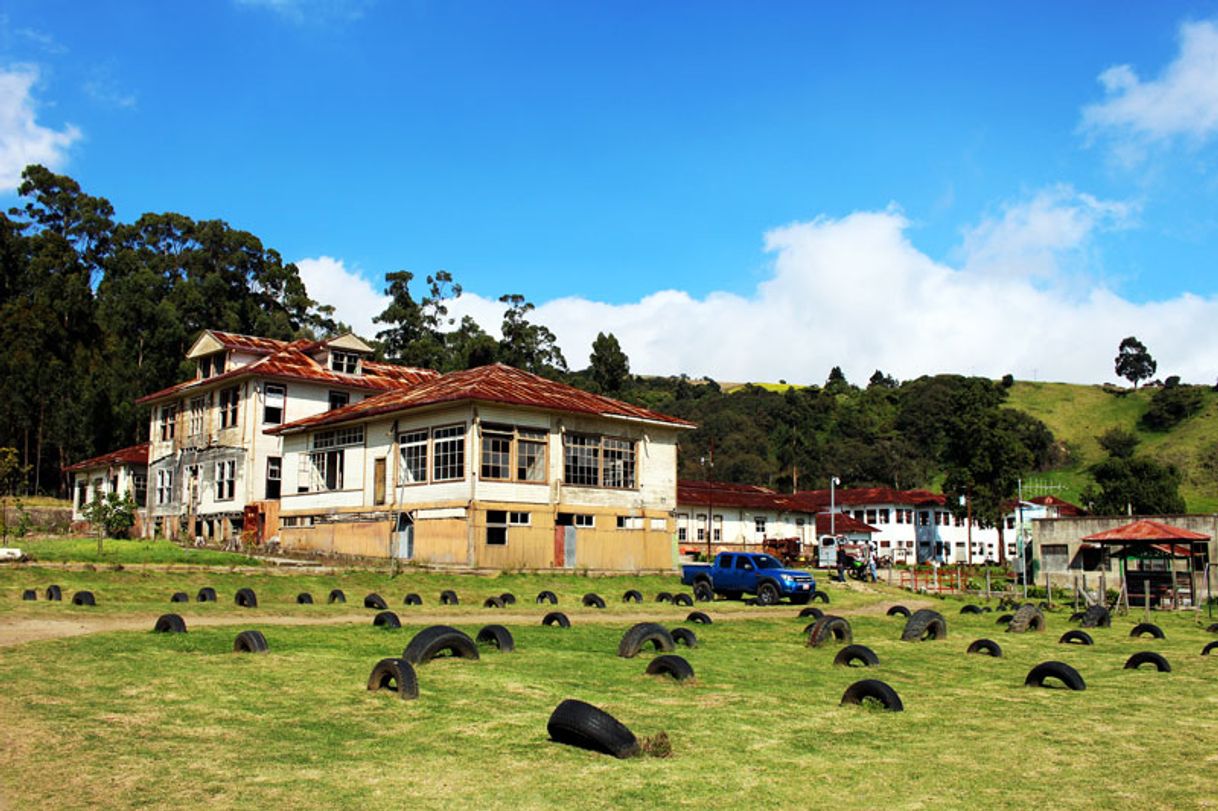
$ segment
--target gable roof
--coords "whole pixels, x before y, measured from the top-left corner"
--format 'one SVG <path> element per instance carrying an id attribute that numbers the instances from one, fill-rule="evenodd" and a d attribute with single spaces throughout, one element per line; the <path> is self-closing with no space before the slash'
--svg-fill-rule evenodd
<path id="1" fill-rule="evenodd" d="M 799 507 L 792 502 L 789 497 L 763 486 L 720 482 L 713 482 L 690 480 L 678 480 L 677 505 L 770 510 L 781 512 L 798 511 Z"/>
<path id="2" fill-rule="evenodd" d="M 188 359 L 212 353 L 222 349 L 260 355 L 267 355 L 284 348 L 288 342 L 274 339 L 206 329 L 194 342 L 186 355 Z"/>
<path id="3" fill-rule="evenodd" d="M 816 532 L 818 536 L 830 534 L 831 529 L 835 534 L 852 533 L 862 533 L 873 534 L 879 532 L 880 530 L 865 523 L 846 513 L 838 513 L 832 516 L 827 512 L 823 512 L 816 515 Z"/>
<path id="4" fill-rule="evenodd" d="M 308 417 L 265 431 L 270 434 L 291 433 L 323 426 L 344 423 L 439 404 L 466 402 L 479 402 L 523 406 L 541 409 L 664 424 L 671 427 L 694 428 L 694 423 L 607 397 L 588 392 L 503 364 L 494 364 L 446 374 L 424 381 L 411 388 L 388 391 L 348 406 Z"/>
<path id="5" fill-rule="evenodd" d="M 1150 519 L 1140 519 L 1131 523 L 1109 530 L 1086 536 L 1081 540 L 1093 542 L 1142 542 L 1187 541 L 1208 541 L 1210 536 Z"/>
<path id="6" fill-rule="evenodd" d="M 898 505 L 927 506 L 941 506 L 946 504 L 946 496 L 923 489 L 900 490 L 888 487 L 873 487 L 869 488 L 837 488 L 833 494 L 834 503 L 837 507 L 893 504 Z M 830 506 L 831 496 L 829 489 L 798 492 L 790 497 L 808 511 L 818 511 Z"/>
<path id="7" fill-rule="evenodd" d="M 117 450 L 77 462 L 64 468 L 65 472 L 121 465 L 147 464 L 149 457 L 149 443 L 144 443 Z"/>

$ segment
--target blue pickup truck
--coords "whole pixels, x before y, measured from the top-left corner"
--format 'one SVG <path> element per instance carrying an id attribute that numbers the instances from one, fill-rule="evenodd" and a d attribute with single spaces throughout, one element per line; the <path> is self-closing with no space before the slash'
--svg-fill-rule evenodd
<path id="1" fill-rule="evenodd" d="M 782 568 L 783 564 L 772 555 L 757 553 L 720 552 L 711 564 L 687 564 L 682 567 L 682 583 L 693 587 L 695 595 L 703 599 L 716 594 L 737 600 L 744 594 L 755 594 L 761 605 L 773 605 L 786 596 L 793 604 L 806 604 L 817 589 L 815 581 L 809 572 Z"/>

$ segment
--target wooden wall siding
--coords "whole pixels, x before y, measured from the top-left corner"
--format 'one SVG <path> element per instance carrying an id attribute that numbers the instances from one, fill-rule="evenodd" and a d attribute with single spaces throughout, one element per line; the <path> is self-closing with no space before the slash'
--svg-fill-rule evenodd
<path id="1" fill-rule="evenodd" d="M 360 522 L 356 523 L 332 523 L 320 524 L 311 528 L 282 528 L 281 537 L 284 546 L 295 550 L 331 555 L 343 555 L 373 558 L 388 558 L 391 522 Z"/>
<path id="2" fill-rule="evenodd" d="M 468 527 L 466 519 L 453 518 L 449 519 L 429 519 L 417 521 L 414 526 L 414 562 L 421 563 L 467 564 L 468 560 Z"/>

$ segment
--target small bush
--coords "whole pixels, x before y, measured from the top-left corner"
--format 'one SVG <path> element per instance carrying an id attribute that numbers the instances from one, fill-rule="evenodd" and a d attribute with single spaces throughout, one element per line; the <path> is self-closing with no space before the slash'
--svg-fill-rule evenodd
<path id="1" fill-rule="evenodd" d="M 1141 424 L 1148 430 L 1160 432 L 1167 431 L 1199 411 L 1205 403 L 1200 389 L 1195 386 L 1175 385 L 1160 389 L 1152 397 L 1149 408 L 1141 419 Z"/>

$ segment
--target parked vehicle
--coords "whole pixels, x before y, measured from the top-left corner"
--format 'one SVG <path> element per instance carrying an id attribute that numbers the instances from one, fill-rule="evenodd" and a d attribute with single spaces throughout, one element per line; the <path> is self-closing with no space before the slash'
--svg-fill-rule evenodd
<path id="1" fill-rule="evenodd" d="M 704 598 L 718 594 L 730 599 L 738 599 L 745 594 L 756 595 L 758 602 L 764 605 L 775 604 L 785 597 L 795 604 L 806 604 L 816 590 L 815 578 L 808 572 L 784 568 L 781 562 L 771 555 L 756 553 L 720 552 L 711 564 L 687 564 L 682 567 L 682 584 L 693 587 L 695 596 Z"/>

